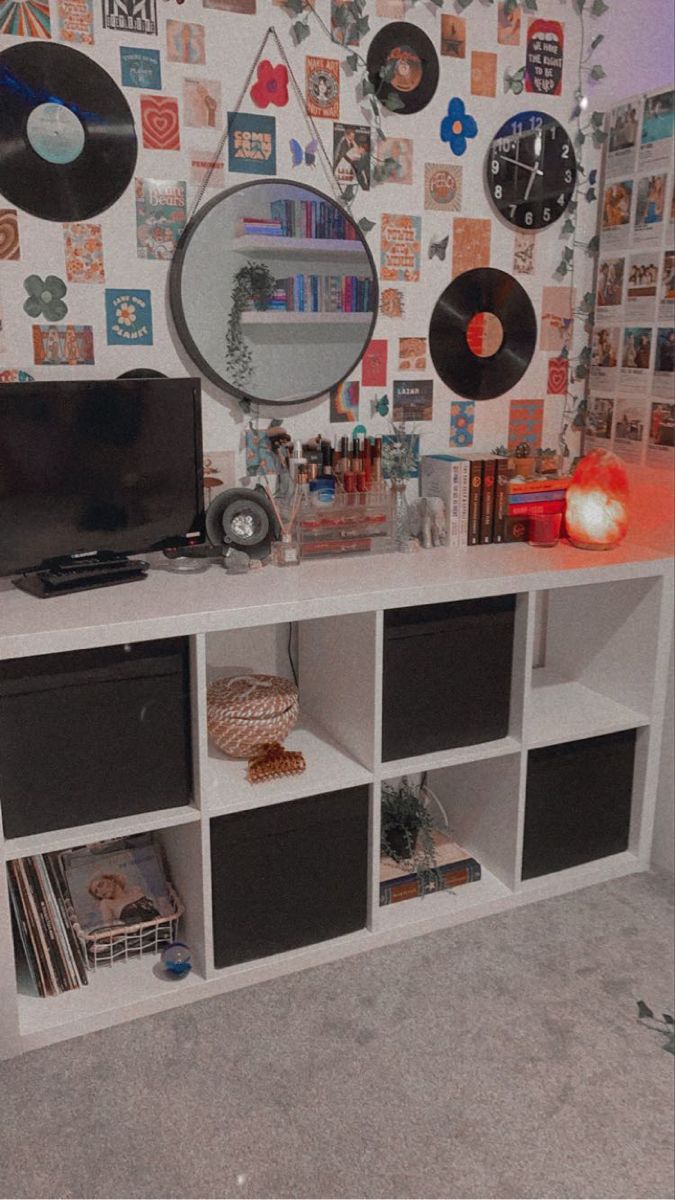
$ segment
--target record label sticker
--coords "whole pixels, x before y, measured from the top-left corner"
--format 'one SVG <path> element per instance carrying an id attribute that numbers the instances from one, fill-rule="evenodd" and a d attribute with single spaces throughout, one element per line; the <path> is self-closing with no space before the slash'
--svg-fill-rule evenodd
<path id="1" fill-rule="evenodd" d="M 61 104 L 50 102 L 37 105 L 29 114 L 26 124 L 26 132 L 30 145 L 41 158 L 50 163 L 65 164 L 75 161 L 82 152 L 85 142 L 85 131 L 77 116 L 68 108 Z"/>
<path id="2" fill-rule="evenodd" d="M 420 84 L 422 80 L 423 70 L 422 62 L 419 56 L 410 46 L 403 45 L 392 50 L 389 54 L 387 60 L 387 66 L 393 69 L 394 73 L 390 80 L 391 86 L 401 92 L 409 92 L 415 90 Z"/>

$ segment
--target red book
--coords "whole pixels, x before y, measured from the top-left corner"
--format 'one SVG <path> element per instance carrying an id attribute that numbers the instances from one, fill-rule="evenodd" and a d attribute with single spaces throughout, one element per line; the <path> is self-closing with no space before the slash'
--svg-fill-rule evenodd
<path id="1" fill-rule="evenodd" d="M 480 531 L 480 544 L 490 544 L 493 540 L 493 519 L 495 496 L 496 464 L 496 458 L 486 458 L 483 462 L 481 506 Z"/>
<path id="2" fill-rule="evenodd" d="M 565 501 L 558 498 L 557 500 L 533 502 L 514 505 L 509 508 L 509 515 L 522 518 L 537 515 L 542 515 L 548 513 L 552 513 L 563 512 L 565 505 Z"/>

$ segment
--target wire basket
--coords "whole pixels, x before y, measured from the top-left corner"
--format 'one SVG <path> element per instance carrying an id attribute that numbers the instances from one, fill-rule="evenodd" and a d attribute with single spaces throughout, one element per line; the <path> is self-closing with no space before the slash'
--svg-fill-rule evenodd
<path id="1" fill-rule="evenodd" d="M 72 905 L 68 900 L 67 907 L 71 925 L 83 948 L 88 966 L 95 969 L 103 965 L 111 965 L 115 962 L 146 954 L 157 954 L 162 946 L 177 940 L 179 922 L 184 912 L 184 906 L 172 885 L 167 880 L 167 890 L 174 910 L 172 914 L 127 926 L 115 926 L 89 933 L 83 932 Z"/>

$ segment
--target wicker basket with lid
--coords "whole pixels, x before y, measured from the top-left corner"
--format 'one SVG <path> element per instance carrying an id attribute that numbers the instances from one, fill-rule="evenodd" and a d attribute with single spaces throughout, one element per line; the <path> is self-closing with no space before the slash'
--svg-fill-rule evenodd
<path id="1" fill-rule="evenodd" d="M 212 682 L 207 688 L 207 723 L 209 735 L 220 750 L 233 757 L 246 758 L 258 747 L 266 742 L 282 740 L 298 721 L 299 707 L 297 687 L 289 680 L 274 675 L 253 674 L 219 679 Z"/>

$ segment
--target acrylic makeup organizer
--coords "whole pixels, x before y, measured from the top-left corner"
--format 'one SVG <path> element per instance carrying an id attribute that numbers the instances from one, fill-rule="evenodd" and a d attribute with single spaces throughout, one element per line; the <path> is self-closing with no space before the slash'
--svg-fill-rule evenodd
<path id="1" fill-rule="evenodd" d="M 310 499 L 303 499 L 298 512 L 296 527 L 301 559 L 313 558 L 324 555 L 351 553 L 369 553 L 393 550 L 392 533 L 392 496 L 390 490 L 382 488 L 376 491 L 348 493 L 338 492 L 332 504 L 315 503 Z"/>

